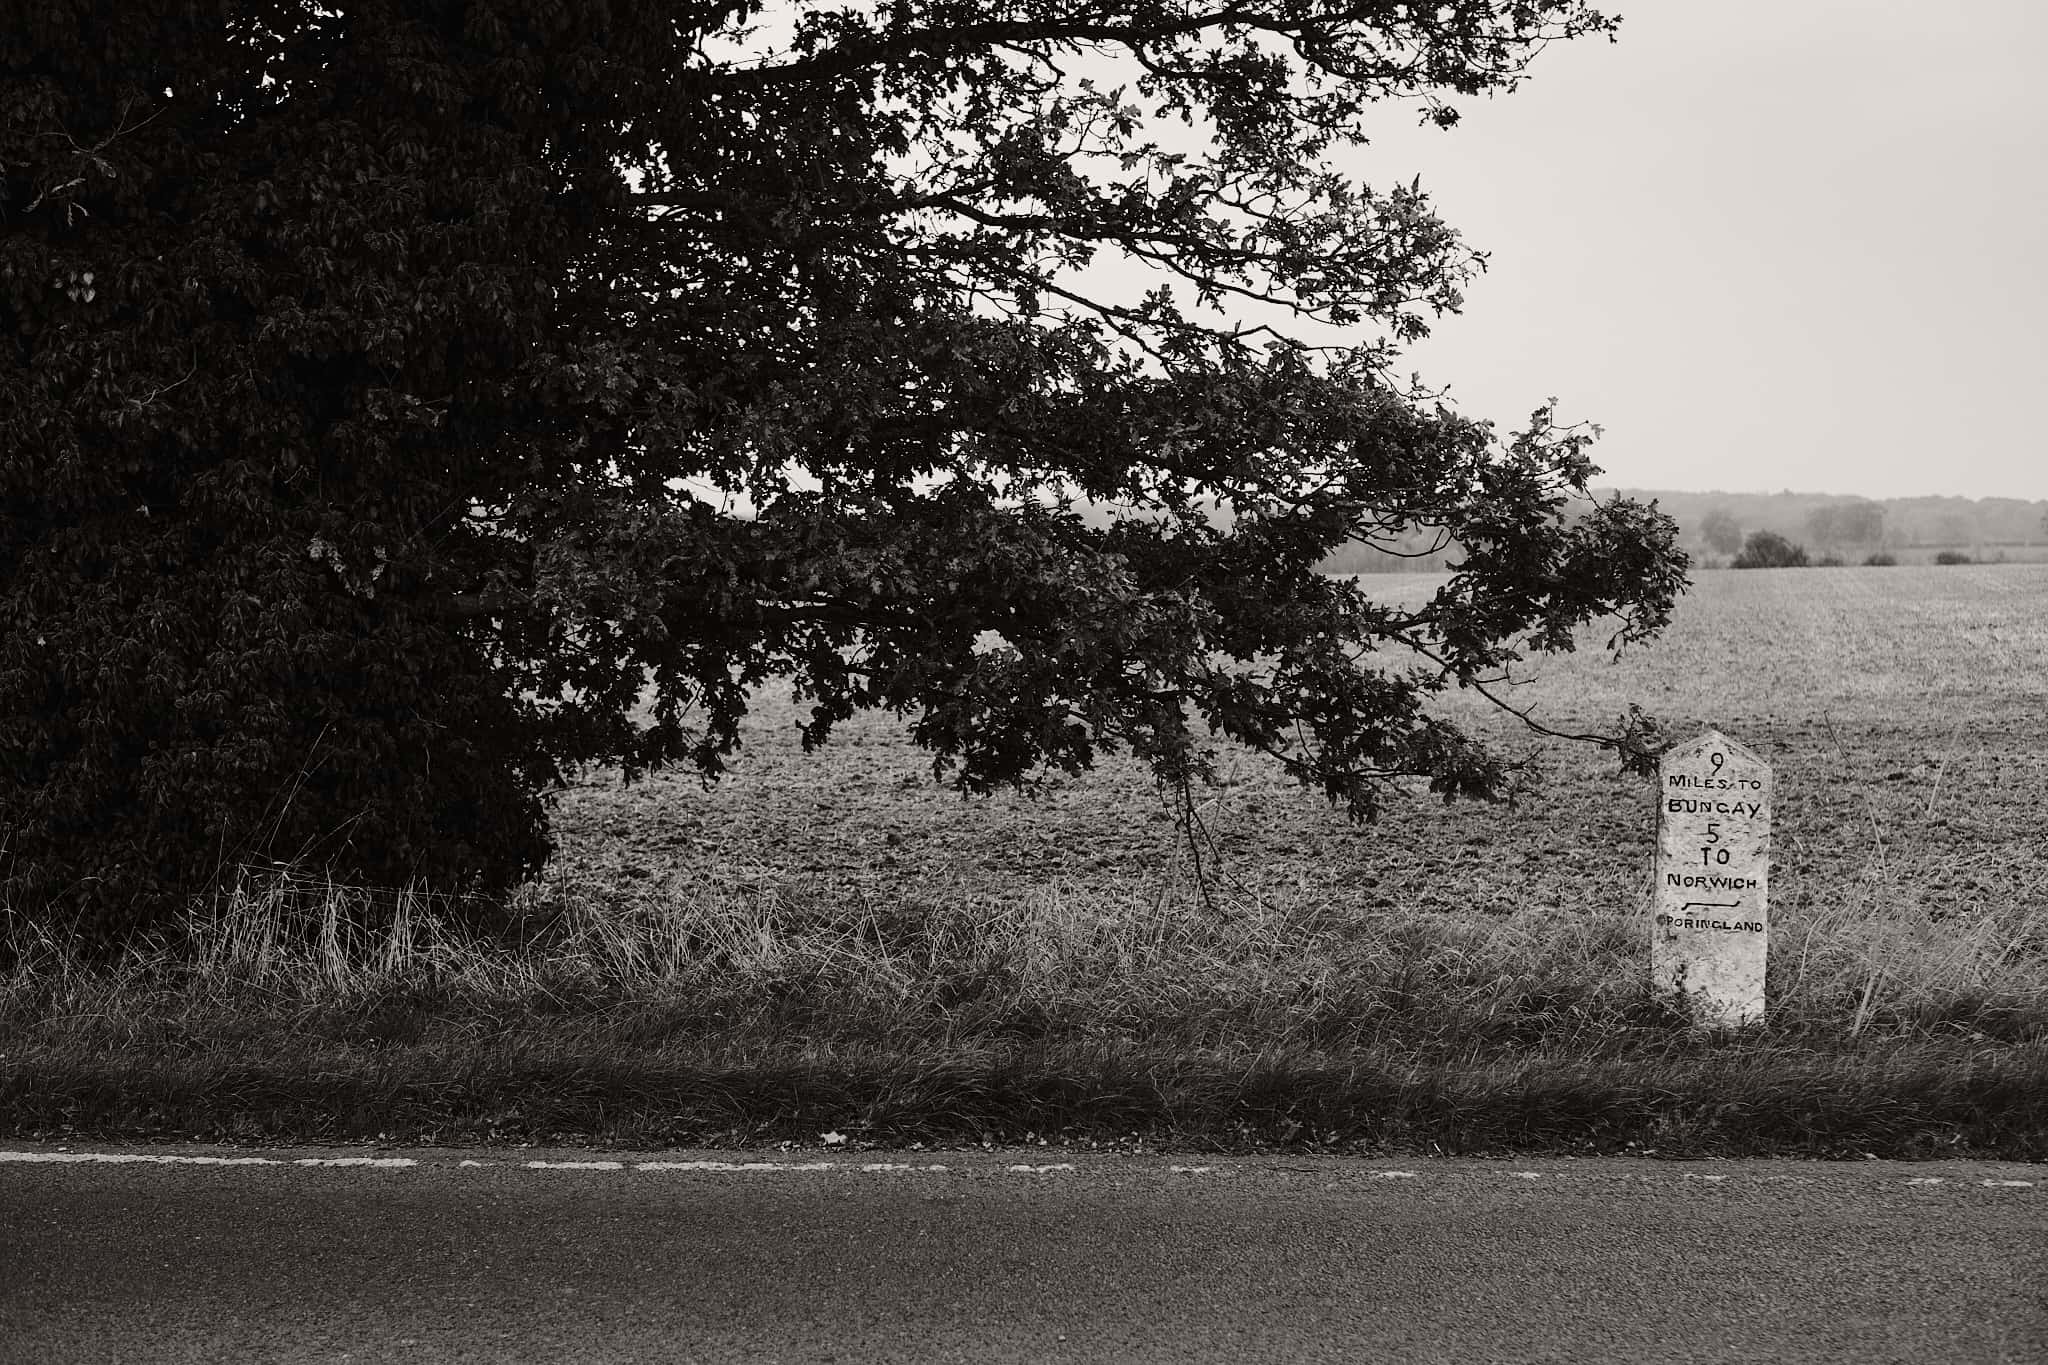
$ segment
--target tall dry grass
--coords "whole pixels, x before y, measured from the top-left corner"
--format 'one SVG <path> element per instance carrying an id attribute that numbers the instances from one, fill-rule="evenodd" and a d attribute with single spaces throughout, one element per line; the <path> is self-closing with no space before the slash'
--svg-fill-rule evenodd
<path id="1" fill-rule="evenodd" d="M 205 1047 L 206 1019 L 235 1019 L 241 1036 L 267 1021 L 283 1034 L 403 996 L 460 1034 L 462 1020 L 577 1014 L 630 1038 L 659 1016 L 768 1056 L 794 1024 L 810 1039 L 938 1052 L 1025 1040 L 1191 1052 L 1319 1056 L 1373 1049 L 1440 1058 L 1514 1045 L 1603 1050 L 1677 1027 L 1675 1018 L 1647 993 L 1647 928 L 1642 916 L 1534 908 L 1509 914 L 1339 913 L 1231 896 L 1108 894 L 1050 884 L 1021 903 L 978 897 L 970 885 L 925 886 L 890 901 L 798 884 L 696 888 L 622 907 L 573 887 L 532 888 L 511 908 L 509 932 L 489 936 L 461 928 L 445 904 L 419 888 L 376 894 L 282 870 L 248 878 L 192 914 L 177 936 L 98 965 L 43 935 L 16 942 L 0 985 L 0 1027 L 50 1043 L 117 1043 L 124 1029 L 190 1027 L 190 1046 Z M 1766 1033 L 1833 1044 L 1940 1029 L 2008 1041 L 2048 1038 L 2048 919 L 2034 902 L 1939 919 L 1907 896 L 1875 897 L 1780 921 L 1773 929 Z"/>

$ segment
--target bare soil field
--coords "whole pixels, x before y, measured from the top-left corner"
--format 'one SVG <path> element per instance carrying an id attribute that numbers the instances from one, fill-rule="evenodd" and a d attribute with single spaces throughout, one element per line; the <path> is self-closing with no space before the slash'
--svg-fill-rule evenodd
<path id="1" fill-rule="evenodd" d="M 1367 913 L 1615 916 L 1640 911 L 1646 902 L 1655 823 L 1652 787 L 1594 748 L 1538 737 L 1474 699 L 1456 710 L 1530 765 L 1527 791 L 1513 806 L 1445 805 L 1426 796 L 1396 803 L 1376 826 L 1354 825 L 1252 754 L 1225 755 L 1223 785 L 1202 794 L 1193 846 L 1176 825 L 1174 806 L 1141 766 L 1113 761 L 1081 779 L 1053 778 L 1036 792 L 966 800 L 931 782 L 930 763 L 885 715 L 860 718 L 820 753 L 801 753 L 794 705 L 764 696 L 732 774 L 709 792 L 691 776 L 661 776 L 625 789 L 604 773 L 563 796 L 556 817 L 562 849 L 552 876 L 561 892 L 654 911 L 707 890 L 873 907 L 952 896 L 1028 915 L 1049 901 L 1150 902 L 1194 896 L 1195 853 L 1224 913 L 1255 906 L 1308 917 Z M 2048 786 L 2048 565 L 1734 572 L 1703 575 L 1663 641 L 1613 662 L 1591 636 L 1580 654 L 1537 660 L 1511 699 L 1550 727 L 1572 732 L 1609 724 L 1632 701 L 1646 705 L 1680 738 L 1716 725 L 1772 762 L 1780 785 L 1772 883 L 1776 928 L 1786 933 L 1808 917 L 1908 911 L 1940 924 L 1993 915 L 2048 932 L 2048 827 L 2037 803 Z M 1436 577 L 1369 580 L 1388 596 L 1427 595 Z"/>
<path id="2" fill-rule="evenodd" d="M 1697 1034 L 1647 994 L 1647 920 L 1653 789 L 1594 748 L 1539 737 L 1470 696 L 1452 705 L 1528 766 L 1512 808 L 1397 800 L 1377 825 L 1354 825 L 1250 755 L 1227 754 L 1189 829 L 1143 769 L 1119 762 L 1027 792 L 965 800 L 940 785 L 892 717 L 866 716 L 805 756 L 787 699 L 763 696 L 732 772 L 711 791 L 686 774 L 626 786 L 599 772 L 559 796 L 557 862 L 517 903 L 523 942 L 484 944 L 437 930 L 430 898 L 277 882 L 205 912 L 186 956 L 94 973 L 46 954 L 0 988 L 0 1128 L 215 1136 L 716 1143 L 1073 1141 L 1240 1148 L 1946 1153 L 2048 1158 L 2048 564 L 1703 572 L 1664 640 L 1611 662 L 1592 634 L 1579 654 L 1535 661 L 1510 695 L 1552 729 L 1596 728 L 1640 702 L 1682 740 L 1713 724 L 1776 768 L 1769 1018 L 1741 1035 Z M 1437 578 L 1373 576 L 1375 593 L 1426 596 Z"/>

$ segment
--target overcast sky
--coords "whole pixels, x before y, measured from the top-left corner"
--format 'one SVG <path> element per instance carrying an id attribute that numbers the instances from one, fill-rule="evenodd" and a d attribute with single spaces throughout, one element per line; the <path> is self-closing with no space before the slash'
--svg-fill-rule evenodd
<path id="1" fill-rule="evenodd" d="M 1587 39 L 1546 50 L 1516 94 L 1461 105 L 1466 119 L 1452 132 L 1415 128 L 1405 111 L 1386 106 L 1383 134 L 1348 166 L 1379 186 L 1420 173 L 1444 217 L 1493 260 L 1470 289 L 1466 309 L 1408 352 L 1408 364 L 1470 411 L 1516 428 L 1540 399 L 1558 396 L 1561 418 L 1597 420 L 1607 433 L 1592 452 L 1611 485 L 1661 489 L 2048 498 L 2048 451 L 2041 411 L 2048 374 L 2048 110 L 2048 0 L 1619 0 L 1602 7 L 1625 18 L 1618 43 Z"/>

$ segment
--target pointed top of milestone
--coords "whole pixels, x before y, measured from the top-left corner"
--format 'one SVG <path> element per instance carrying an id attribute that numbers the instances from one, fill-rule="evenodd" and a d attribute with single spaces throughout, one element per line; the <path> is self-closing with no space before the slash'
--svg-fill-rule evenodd
<path id="1" fill-rule="evenodd" d="M 1719 750 L 1725 752 L 1738 761 L 1769 770 L 1769 765 L 1763 758 L 1744 744 L 1725 735 L 1717 729 L 1711 727 L 1690 741 L 1675 746 L 1664 754 L 1660 766 L 1668 766 L 1675 762 L 1687 762 L 1710 750 Z"/>

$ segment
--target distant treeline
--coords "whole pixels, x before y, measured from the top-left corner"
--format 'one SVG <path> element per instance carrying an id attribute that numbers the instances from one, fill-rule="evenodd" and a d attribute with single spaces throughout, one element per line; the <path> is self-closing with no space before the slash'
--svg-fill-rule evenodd
<path id="1" fill-rule="evenodd" d="M 1442 570 L 1459 557 L 1458 547 L 1437 530 L 1419 528 L 1409 531 L 1384 548 L 1349 544 L 1317 565 L 1321 572 L 1330 574 L 1421 572 Z M 1075 508 L 1087 524 L 1099 527 L 1132 513 L 1119 505 L 1082 502 Z M 1200 504 L 1210 525 L 1227 529 L 1232 519 L 1227 512 L 1211 503 Z"/>
<path id="2" fill-rule="evenodd" d="M 1599 489 L 1598 496 L 1622 495 L 1656 505 L 1679 523 L 1682 543 L 1700 567 L 1724 566 L 1755 532 L 1771 532 L 1806 550 L 1816 562 L 1839 559 L 1852 564 L 1885 552 L 1912 563 L 1928 559 L 1938 550 L 1962 551 L 1975 559 L 2035 559 L 2048 557 L 2048 501 L 1935 497 L 1872 499 L 1814 493 L 1707 493 L 1637 489 Z M 1456 547 L 1412 557 L 1437 545 L 1431 534 L 1417 530 L 1399 546 L 1406 556 L 1359 546 L 1347 546 L 1322 563 L 1325 573 L 1402 572 L 1442 568 L 1459 557 Z"/>
<path id="3" fill-rule="evenodd" d="M 1922 497 L 1877 500 L 1816 493 L 1705 493 L 1636 489 L 1597 489 L 1603 499 L 1617 492 L 1641 502 L 1653 501 L 1680 524 L 1682 543 L 1700 567 L 1724 566 L 1756 531 L 1773 532 L 1805 550 L 1816 560 L 1860 561 L 1885 551 L 1908 561 L 1924 560 L 1937 550 L 1960 550 L 1977 559 L 2048 557 L 2048 501 Z M 1460 550 L 1432 529 L 1415 528 L 1386 549 L 1349 544 L 1318 566 L 1328 574 L 1438 571 L 1457 561 Z M 1081 509 L 1085 518 L 1099 525 L 1120 513 L 1100 505 Z M 1227 525 L 1228 517 L 1212 510 L 1211 522 Z"/>
<path id="4" fill-rule="evenodd" d="M 1405 573 L 1442 570 L 1460 557 L 1458 545 L 1445 541 L 1440 533 L 1412 530 L 1390 549 L 1355 544 L 1342 547 L 1317 567 L 1325 574 Z"/>
<path id="5" fill-rule="evenodd" d="M 1769 530 L 1817 555 L 1861 556 L 1878 551 L 1960 549 L 1986 558 L 2002 548 L 2048 547 L 2048 501 L 1994 498 L 1920 497 L 1876 500 L 1814 493 L 1702 493 L 1623 489 L 1622 494 L 1641 500 L 1656 499 L 1660 508 L 1680 522 L 1685 546 L 1704 564 L 1738 553 L 1749 534 Z"/>

